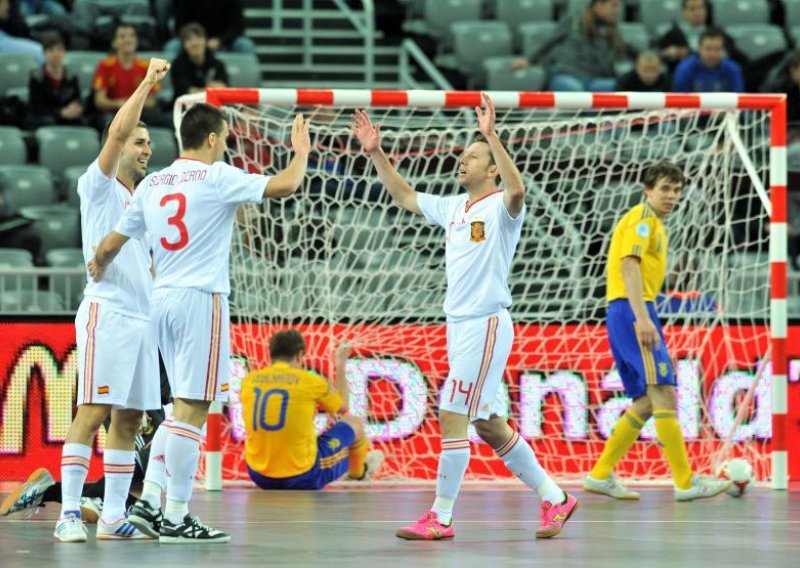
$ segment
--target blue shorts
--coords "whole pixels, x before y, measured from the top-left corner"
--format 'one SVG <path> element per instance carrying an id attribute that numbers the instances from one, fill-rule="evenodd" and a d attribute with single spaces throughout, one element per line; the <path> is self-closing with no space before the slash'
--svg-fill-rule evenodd
<path id="1" fill-rule="evenodd" d="M 623 298 L 610 302 L 607 312 L 607 330 L 612 353 L 627 396 L 634 399 L 644 396 L 648 385 L 677 385 L 674 372 L 660 323 L 653 302 L 646 303 L 648 313 L 658 331 L 661 340 L 658 347 L 654 351 L 643 352 L 635 328 L 635 317 L 629 302 Z"/>
<path id="2" fill-rule="evenodd" d="M 318 455 L 314 466 L 306 472 L 298 475 L 286 478 L 272 478 L 264 476 L 248 468 L 248 472 L 251 478 L 257 486 L 263 489 L 276 489 L 317 490 L 345 475 L 349 469 L 349 450 L 355 440 L 355 433 L 351 426 L 344 422 L 339 422 L 317 438 Z"/>

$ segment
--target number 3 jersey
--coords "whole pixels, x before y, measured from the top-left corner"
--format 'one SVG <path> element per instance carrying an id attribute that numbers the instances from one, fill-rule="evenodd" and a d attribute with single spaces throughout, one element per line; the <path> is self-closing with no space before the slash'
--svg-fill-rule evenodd
<path id="1" fill-rule="evenodd" d="M 240 396 L 247 435 L 245 449 L 247 465 L 254 471 L 269 478 L 286 478 L 302 474 L 310 470 L 316 462 L 318 449 L 314 420 L 319 404 L 329 413 L 337 413 L 344 403 L 338 392 L 332 389 L 327 380 L 311 372 L 295 368 L 283 362 L 277 362 L 269 367 L 251 372 L 243 379 Z"/>
<path id="2" fill-rule="evenodd" d="M 84 297 L 125 315 L 141 319 L 149 319 L 149 304 L 152 281 L 150 270 L 150 256 L 147 246 L 141 238 L 127 243 L 100 281 L 94 282 L 87 272 L 87 284 L 84 291 Z M 94 255 L 94 249 L 106 234 L 110 232 L 131 204 L 133 192 L 117 179 L 104 175 L 96 159 L 78 180 L 77 192 L 80 199 L 82 241 L 84 258 L 87 264 Z"/>
<path id="3" fill-rule="evenodd" d="M 115 228 L 118 233 L 132 238 L 143 238 L 147 233 L 156 273 L 153 288 L 190 288 L 212 293 L 229 294 L 229 259 L 232 233 L 237 208 L 242 203 L 260 203 L 269 177 L 245 172 L 222 162 L 216 162 L 210 165 L 195 159 L 179 158 L 171 166 L 146 176 L 140 184 L 130 206 Z"/>

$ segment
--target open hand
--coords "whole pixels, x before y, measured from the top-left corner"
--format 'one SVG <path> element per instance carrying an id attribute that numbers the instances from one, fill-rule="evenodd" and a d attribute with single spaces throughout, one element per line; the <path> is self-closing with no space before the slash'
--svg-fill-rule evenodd
<path id="1" fill-rule="evenodd" d="M 291 140 L 293 150 L 297 153 L 306 154 L 310 152 L 311 146 L 309 130 L 310 125 L 310 121 L 305 120 L 302 114 L 296 114 L 292 127 Z"/>
<path id="2" fill-rule="evenodd" d="M 89 272 L 93 280 L 97 282 L 101 280 L 104 273 L 106 267 L 101 265 L 97 260 L 95 255 L 89 262 L 87 266 Z"/>
<path id="3" fill-rule="evenodd" d="M 365 152 L 370 153 L 380 149 L 380 125 L 373 125 L 369 116 L 364 110 L 356 110 L 351 116 L 350 129 L 352 133 L 360 142 Z"/>
<path id="4" fill-rule="evenodd" d="M 642 347 L 651 351 L 655 350 L 659 346 L 660 338 L 657 328 L 649 318 L 645 318 L 636 321 L 635 325 L 637 334 L 641 343 Z"/>
<path id="5" fill-rule="evenodd" d="M 495 134 L 495 109 L 494 102 L 488 94 L 482 92 L 482 106 L 485 108 L 475 107 L 476 114 L 478 121 L 478 126 L 481 133 L 488 138 Z"/>

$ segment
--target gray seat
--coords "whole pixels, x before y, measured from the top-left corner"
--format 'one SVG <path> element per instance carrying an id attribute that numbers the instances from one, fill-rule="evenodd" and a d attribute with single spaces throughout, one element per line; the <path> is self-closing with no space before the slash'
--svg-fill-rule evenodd
<path id="1" fill-rule="evenodd" d="M 726 30 L 734 41 L 738 49 L 747 54 L 750 59 L 754 60 L 776 52 L 785 51 L 788 47 L 782 30 L 780 27 L 768 24 L 745 24 L 731 26 Z"/>
<path id="2" fill-rule="evenodd" d="M 527 56 L 534 54 L 553 37 L 558 25 L 556 22 L 528 22 L 530 23 L 521 24 L 518 28 L 520 39 L 522 53 Z"/>
<path id="3" fill-rule="evenodd" d="M 483 63 L 486 58 L 495 56 L 510 55 L 512 51 L 512 38 L 511 31 L 505 23 L 499 22 L 465 21 L 454 23 L 451 27 L 453 36 L 455 57 L 460 71 L 472 79 L 472 82 L 482 83 L 485 77 Z"/>
<path id="4" fill-rule="evenodd" d="M 259 62 L 257 58 L 254 54 L 240 53 L 229 53 L 217 53 L 216 57 L 225 65 L 229 80 L 229 87 L 248 88 L 258 88 L 261 84 L 261 76 Z"/>
<path id="5" fill-rule="evenodd" d="M 0 268 L 26 268 L 33 267 L 33 259 L 31 253 L 27 250 L 23 249 L 5 248 L 0 248 Z"/>
<path id="6" fill-rule="evenodd" d="M 495 18 L 499 21 L 506 23 L 511 29 L 515 29 L 519 24 L 534 21 L 552 21 L 554 16 L 553 4 L 552 0 L 494 0 L 494 8 Z"/>
<path id="7" fill-rule="evenodd" d="M 482 15 L 482 0 L 426 0 L 424 12 L 424 17 L 426 25 L 431 34 L 437 37 L 447 37 L 449 33 L 451 24 L 460 21 L 471 21 L 480 20 Z"/>
<path id="8" fill-rule="evenodd" d="M 71 309 L 79 305 L 83 295 L 83 291 L 86 285 L 85 264 L 82 248 L 62 248 L 49 250 L 45 256 L 47 265 L 56 268 L 78 268 L 83 269 L 80 274 L 68 275 L 55 274 L 51 276 L 49 289 L 57 293 L 66 300 L 67 307 Z"/>
<path id="9" fill-rule="evenodd" d="M 547 83 L 547 74 L 544 67 L 533 65 L 517 71 L 510 70 L 511 62 L 517 58 L 511 55 L 506 57 L 493 57 L 486 60 L 484 64 L 487 80 L 487 88 L 491 90 L 526 91 L 536 91 L 543 90 Z"/>
<path id="10" fill-rule="evenodd" d="M 3 94 L 8 89 L 23 87 L 28 88 L 30 73 L 40 66 L 33 57 L 24 54 L 0 52 L 0 94 Z"/>
<path id="11" fill-rule="evenodd" d="M 151 127 L 149 131 L 152 149 L 152 155 L 150 159 L 150 164 L 157 165 L 166 165 L 171 164 L 178 155 L 178 148 L 173 129 Z M 156 171 L 152 168 L 148 168 L 149 171 Z"/>
<path id="12" fill-rule="evenodd" d="M 713 0 L 713 20 L 715 25 L 725 28 L 732 25 L 747 24 L 769 24 L 770 10 L 767 0 Z"/>
<path id="13" fill-rule="evenodd" d="M 42 166 L 30 165 L 0 166 L 0 182 L 6 187 L 11 207 L 14 212 L 26 206 L 35 205 L 47 205 L 54 204 L 57 200 L 50 170 Z"/>
<path id="14" fill-rule="evenodd" d="M 619 29 L 625 43 L 638 52 L 648 49 L 650 45 L 650 36 L 646 26 L 642 23 L 620 22 L 618 25 Z"/>
<path id="15" fill-rule="evenodd" d="M 652 32 L 656 31 L 657 26 L 680 20 L 681 16 L 681 12 L 682 0 L 640 0 L 639 9 L 639 20 Z"/>
<path id="16" fill-rule="evenodd" d="M 77 127 L 54 126 L 39 128 L 36 132 L 36 137 L 39 144 L 39 162 L 50 169 L 59 182 L 65 170 L 71 166 L 81 166 L 85 168 L 96 159 L 100 149 L 97 131 L 88 127 Z"/>
<path id="17" fill-rule="evenodd" d="M 574 15 L 582 13 L 585 8 L 590 4 L 590 0 L 561 0 L 564 5 L 561 12 L 560 17 L 564 17 L 566 15 Z"/>
<path id="18" fill-rule="evenodd" d="M 58 293 L 49 291 L 31 290 L 12 290 L 4 293 L 0 298 L 0 312 L 48 313 L 65 311 L 64 301 Z"/>
<path id="19" fill-rule="evenodd" d="M 791 28 L 795 26 L 800 26 L 800 0 L 783 0 L 785 8 L 785 25 L 787 28 Z"/>
<path id="20" fill-rule="evenodd" d="M 42 241 L 42 253 L 45 254 L 52 249 L 76 247 L 80 246 L 80 216 L 78 210 L 64 205 L 41 205 L 22 208 L 19 213 L 24 217 L 34 221 L 30 229 L 39 235 Z"/>
<path id="21" fill-rule="evenodd" d="M 60 192 L 70 206 L 79 207 L 80 203 L 79 197 L 77 191 L 78 180 L 86 171 L 88 167 L 81 165 L 77 166 L 71 166 L 65 169 L 63 173 L 61 187 L 62 191 Z"/>
<path id="22" fill-rule="evenodd" d="M 70 73 L 77 75 L 81 92 L 85 96 L 90 92 L 92 83 L 98 64 L 108 53 L 95 51 L 68 51 L 65 56 L 64 63 Z"/>
<path id="23" fill-rule="evenodd" d="M 27 153 L 21 130 L 15 127 L 4 126 L 0 126 L 0 165 L 11 164 L 21 165 L 26 163 L 27 158 Z"/>

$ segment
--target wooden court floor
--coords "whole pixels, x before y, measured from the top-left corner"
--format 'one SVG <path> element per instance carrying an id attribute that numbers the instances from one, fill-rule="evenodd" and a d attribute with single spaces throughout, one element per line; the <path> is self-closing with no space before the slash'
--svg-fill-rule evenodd
<path id="1" fill-rule="evenodd" d="M 405 567 L 501 568 L 508 566 L 623 567 L 726 568 L 730 566 L 761 567 L 800 567 L 800 491 L 778 492 L 757 489 L 738 500 L 724 495 L 708 502 L 674 503 L 670 489 L 645 489 L 640 502 L 617 502 L 574 490 L 582 505 L 560 536 L 547 542 L 533 539 L 538 501 L 534 494 L 521 489 L 464 489 L 455 509 L 457 535 L 455 541 L 409 542 L 394 538 L 394 529 L 420 516 L 432 502 L 432 489 L 331 490 L 320 492 L 267 492 L 236 487 L 217 494 L 196 490 L 192 509 L 203 521 L 232 533 L 230 545 L 160 545 L 156 542 L 95 542 L 90 524 L 90 541 L 84 544 L 64 544 L 55 542 L 51 534 L 58 509 L 51 504 L 26 521 L 10 517 L 0 520 L 0 567 L 64 566 L 69 568 L 208 566 L 231 568 L 238 566 L 345 566 L 350 568 Z"/>

